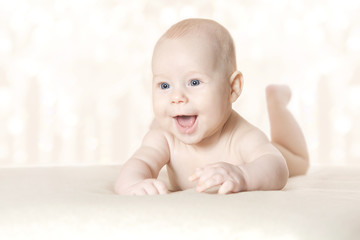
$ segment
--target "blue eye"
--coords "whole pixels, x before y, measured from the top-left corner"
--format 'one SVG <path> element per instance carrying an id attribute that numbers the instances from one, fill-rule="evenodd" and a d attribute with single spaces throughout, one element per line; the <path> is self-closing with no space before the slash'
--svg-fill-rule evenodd
<path id="1" fill-rule="evenodd" d="M 200 85 L 200 81 L 196 79 L 194 79 L 190 81 L 190 85 L 192 86 L 196 86 Z"/>
<path id="2" fill-rule="evenodd" d="M 161 83 L 160 87 L 162 88 L 160 89 L 166 90 L 164 89 L 169 89 L 170 87 L 171 86 L 167 83 Z"/>

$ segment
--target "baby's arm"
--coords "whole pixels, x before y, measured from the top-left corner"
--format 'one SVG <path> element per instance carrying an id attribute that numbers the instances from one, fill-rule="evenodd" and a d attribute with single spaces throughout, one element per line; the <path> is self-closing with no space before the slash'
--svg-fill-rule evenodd
<path id="1" fill-rule="evenodd" d="M 122 167 L 118 178 L 115 185 L 115 192 L 124 195 L 145 195 L 164 194 L 168 192 L 166 185 L 161 181 L 156 179 L 162 167 L 168 163 L 169 159 L 169 150 L 166 137 L 158 130 L 150 130 L 145 136 L 141 146 L 135 153 Z"/>
<path id="2" fill-rule="evenodd" d="M 238 153 L 245 163 L 236 165 L 225 162 L 221 162 L 208 165 L 202 168 L 198 168 L 194 174 L 190 177 L 189 181 L 198 181 L 197 186 L 197 191 L 202 192 L 216 186 L 220 186 L 218 192 L 221 194 L 233 193 L 242 191 L 263 190 L 280 190 L 285 186 L 288 178 L 288 171 L 285 160 L 279 151 L 274 147 L 260 130 L 255 128 L 250 130 L 244 135 L 240 137 L 235 136 L 235 140 L 238 144 Z"/>
<path id="3" fill-rule="evenodd" d="M 242 167 L 247 177 L 247 190 L 281 190 L 286 184 L 289 176 L 289 172 L 284 157 L 275 146 L 271 144 L 265 134 L 256 128 L 252 129 L 243 139 L 241 147 L 241 153 L 246 163 Z"/>

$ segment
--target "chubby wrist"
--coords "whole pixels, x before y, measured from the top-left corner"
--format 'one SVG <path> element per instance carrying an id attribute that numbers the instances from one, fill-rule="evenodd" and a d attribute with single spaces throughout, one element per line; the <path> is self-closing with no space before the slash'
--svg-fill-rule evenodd
<path id="1" fill-rule="evenodd" d="M 245 182 L 244 187 L 246 187 L 246 191 L 263 190 L 280 190 L 286 185 L 288 177 L 288 170 L 286 164 L 282 164 L 277 161 L 273 161 L 269 159 L 261 158 L 257 160 L 238 166 L 243 173 L 244 181 Z"/>

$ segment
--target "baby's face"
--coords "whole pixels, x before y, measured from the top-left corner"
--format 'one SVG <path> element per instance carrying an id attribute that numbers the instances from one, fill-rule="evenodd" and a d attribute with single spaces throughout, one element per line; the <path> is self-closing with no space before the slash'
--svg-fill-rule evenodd
<path id="1" fill-rule="evenodd" d="M 231 112 L 230 91 L 230 83 L 223 68 L 218 66 L 218 59 L 220 55 L 210 40 L 204 36 L 198 36 L 194 37 L 187 35 L 178 39 L 165 39 L 160 42 L 155 49 L 152 63 L 153 77 L 153 106 L 156 120 L 162 128 L 167 130 L 184 143 L 189 144 L 197 144 L 216 133 L 220 130 L 228 118 Z"/>

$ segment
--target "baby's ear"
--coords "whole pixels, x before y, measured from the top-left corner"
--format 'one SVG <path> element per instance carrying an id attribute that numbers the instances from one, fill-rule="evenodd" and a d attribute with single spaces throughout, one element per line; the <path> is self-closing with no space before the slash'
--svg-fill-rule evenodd
<path id="1" fill-rule="evenodd" d="M 231 75 L 230 80 L 231 91 L 230 102 L 233 103 L 234 103 L 240 95 L 242 91 L 243 85 L 244 82 L 242 73 L 239 71 L 237 70 Z"/>

